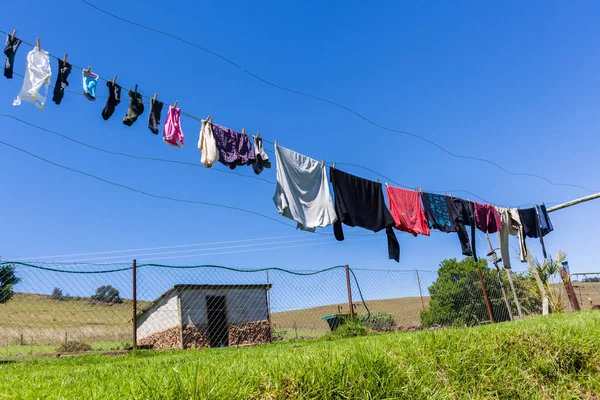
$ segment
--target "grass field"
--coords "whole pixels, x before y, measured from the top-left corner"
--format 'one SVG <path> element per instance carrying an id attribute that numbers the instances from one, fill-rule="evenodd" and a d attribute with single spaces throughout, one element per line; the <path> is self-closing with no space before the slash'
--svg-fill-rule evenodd
<path id="1" fill-rule="evenodd" d="M 155 352 L 145 351 L 119 356 L 93 355 L 54 359 L 30 359 L 0 364 L 0 394 L 17 399 L 333 399 L 456 399 L 464 398 L 541 399 L 594 398 L 600 391 L 600 311 L 586 311 L 473 328 L 380 334 L 357 338 L 332 340 L 327 338 L 298 342 L 285 342 L 257 347 Z"/>

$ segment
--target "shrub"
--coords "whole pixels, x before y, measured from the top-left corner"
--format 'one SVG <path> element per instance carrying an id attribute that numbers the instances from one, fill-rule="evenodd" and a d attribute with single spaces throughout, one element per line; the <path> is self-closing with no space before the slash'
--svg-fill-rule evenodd
<path id="1" fill-rule="evenodd" d="M 364 326 L 371 330 L 376 331 L 386 331 L 395 330 L 396 324 L 392 315 L 388 313 L 380 312 L 376 312 L 369 315 L 367 314 L 360 314 L 357 318 Z"/>
<path id="2" fill-rule="evenodd" d="M 119 291 L 115 288 L 109 285 L 105 285 L 107 286 L 102 286 L 97 289 L 95 294 L 91 296 L 91 300 L 92 299 L 99 302 L 108 303 L 122 303 L 122 299 L 120 297 Z"/>
<path id="3" fill-rule="evenodd" d="M 12 265 L 4 265 L 0 267 L 0 304 L 6 303 L 12 299 L 13 293 L 12 289 L 14 285 L 20 282 L 21 279 L 16 276 Z"/>
<path id="4" fill-rule="evenodd" d="M 335 329 L 335 330 L 331 335 L 331 337 L 340 338 L 345 338 L 361 336 L 366 336 L 368 333 L 368 328 L 361 323 L 357 318 L 353 320 L 349 319 L 347 321 Z"/>
<path id="5" fill-rule="evenodd" d="M 51 295 L 52 299 L 57 300 L 63 300 L 65 296 L 61 288 L 55 287 L 53 290 Z"/>
<path id="6" fill-rule="evenodd" d="M 66 341 L 68 342 L 62 344 L 57 350 L 57 352 L 61 353 L 76 352 L 86 352 L 91 351 L 93 350 L 92 346 L 84 342 L 78 341 Z"/>

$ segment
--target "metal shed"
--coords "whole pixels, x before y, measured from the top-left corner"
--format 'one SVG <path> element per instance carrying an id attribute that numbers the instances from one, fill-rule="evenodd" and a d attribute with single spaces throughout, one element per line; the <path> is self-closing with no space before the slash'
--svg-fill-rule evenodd
<path id="1" fill-rule="evenodd" d="M 226 347 L 232 345 L 250 345 L 271 341 L 270 314 L 267 293 L 271 286 L 266 284 L 220 284 L 216 285 L 202 284 L 179 284 L 174 286 L 159 297 L 147 308 L 137 316 L 137 331 L 138 345 L 157 349 L 170 348 Z"/>

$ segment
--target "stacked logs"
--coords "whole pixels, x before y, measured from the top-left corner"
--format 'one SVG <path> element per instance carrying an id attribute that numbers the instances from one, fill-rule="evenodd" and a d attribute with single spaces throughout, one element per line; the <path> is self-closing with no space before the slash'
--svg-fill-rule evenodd
<path id="1" fill-rule="evenodd" d="M 209 348 L 209 339 L 207 331 L 204 327 L 200 328 L 193 324 L 188 324 L 184 327 L 183 334 L 184 349 Z"/>
<path id="2" fill-rule="evenodd" d="M 230 324 L 228 332 L 229 346 L 242 346 L 255 345 L 269 342 L 270 336 L 270 330 L 269 323 L 266 319 L 261 321 L 251 322 L 240 324 Z"/>
<path id="3" fill-rule="evenodd" d="M 170 349 L 181 348 L 181 336 L 179 327 L 174 327 L 154 334 L 145 338 L 138 340 L 138 346 L 147 348 L 151 348 L 156 350 L 163 349 Z"/>

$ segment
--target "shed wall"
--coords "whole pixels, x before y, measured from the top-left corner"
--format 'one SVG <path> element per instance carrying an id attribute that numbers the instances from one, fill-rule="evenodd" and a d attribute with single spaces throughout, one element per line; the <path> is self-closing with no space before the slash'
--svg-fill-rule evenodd
<path id="1" fill-rule="evenodd" d="M 154 305 L 142 315 L 138 317 L 137 326 L 137 336 L 139 340 L 152 335 L 152 334 L 164 331 L 168 329 L 180 326 L 178 303 L 178 298 L 177 293 L 174 291 Z"/>

